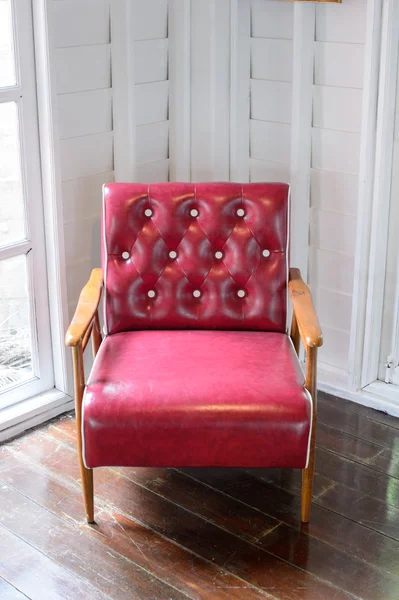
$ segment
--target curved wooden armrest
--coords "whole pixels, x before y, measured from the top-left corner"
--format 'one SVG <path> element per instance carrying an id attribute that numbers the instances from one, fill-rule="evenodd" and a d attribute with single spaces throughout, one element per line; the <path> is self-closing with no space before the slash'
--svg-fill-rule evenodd
<path id="1" fill-rule="evenodd" d="M 323 343 L 323 338 L 321 329 L 312 300 L 310 290 L 303 280 L 299 269 L 291 267 L 289 281 L 289 290 L 300 334 L 305 347 L 320 347 Z"/>
<path id="2" fill-rule="evenodd" d="M 65 337 L 65 344 L 68 346 L 76 346 L 80 344 L 93 321 L 96 315 L 101 297 L 103 281 L 102 269 L 97 268 L 92 270 L 90 278 L 88 282 L 84 287 L 80 295 L 77 307 L 74 315 Z"/>

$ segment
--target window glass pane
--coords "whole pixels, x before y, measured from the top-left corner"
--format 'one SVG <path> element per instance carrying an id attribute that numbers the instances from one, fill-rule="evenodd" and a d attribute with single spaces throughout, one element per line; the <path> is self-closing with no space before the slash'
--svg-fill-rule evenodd
<path id="1" fill-rule="evenodd" d="M 22 240 L 26 237 L 25 230 L 25 215 L 20 160 L 18 117 L 17 106 L 15 102 L 0 103 L 0 245 L 4 246 Z"/>
<path id="2" fill-rule="evenodd" d="M 12 11 L 11 0 L 0 0 L 0 87 L 8 87 L 16 84 L 15 62 L 14 55 L 13 30 L 12 17 Z"/>
<path id="3" fill-rule="evenodd" d="M 0 392 L 6 387 L 14 385 L 33 377 L 30 320 L 30 309 L 28 294 L 26 259 L 25 254 L 0 261 Z"/>

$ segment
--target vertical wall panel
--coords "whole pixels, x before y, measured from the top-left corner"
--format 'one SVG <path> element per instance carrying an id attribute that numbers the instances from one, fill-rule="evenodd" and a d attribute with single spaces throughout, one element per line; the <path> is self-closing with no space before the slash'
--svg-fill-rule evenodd
<path id="1" fill-rule="evenodd" d="M 135 181 L 169 181 L 169 60 L 168 19 L 168 0 L 149 0 L 145 2 L 138 0 L 131 0 L 131 4 L 133 31 L 133 38 L 126 40 L 131 46 L 134 80 L 134 113 L 133 117 L 135 125 L 134 132 L 134 151 L 135 163 L 134 167 Z"/>
<path id="2" fill-rule="evenodd" d="M 250 181 L 275 179 L 289 181 L 290 146 L 292 101 L 293 32 L 293 22 L 294 6 L 277 0 L 250 0 L 251 16 L 251 91 L 250 104 L 251 108 L 250 119 Z"/>
<path id="3" fill-rule="evenodd" d="M 325 332 L 325 347 L 320 351 L 321 369 L 321 380 L 331 372 L 340 371 L 345 381 L 348 377 L 348 351 L 351 321 L 352 295 L 356 230 L 356 220 L 362 105 L 362 95 L 365 47 L 364 49 L 367 3 L 360 0 L 347 0 L 341 6 L 325 5 L 316 7 L 316 31 L 314 73 L 311 196 L 309 280 L 314 293 L 316 306 Z"/>

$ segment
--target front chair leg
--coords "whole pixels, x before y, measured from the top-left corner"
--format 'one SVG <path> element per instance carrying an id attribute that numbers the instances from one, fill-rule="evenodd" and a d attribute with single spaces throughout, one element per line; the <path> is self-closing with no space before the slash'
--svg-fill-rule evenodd
<path id="1" fill-rule="evenodd" d="M 309 457 L 308 466 L 302 470 L 302 495 L 301 499 L 302 505 L 301 510 L 303 523 L 308 523 L 310 519 L 310 513 L 312 501 L 313 481 L 314 477 L 315 459 L 316 435 L 317 396 L 316 376 L 317 360 L 317 348 L 308 348 L 306 359 L 306 379 L 305 386 L 311 395 L 312 399 L 312 425 Z"/>
<path id="2" fill-rule="evenodd" d="M 77 434 L 77 445 L 85 508 L 87 523 L 94 523 L 94 500 L 93 477 L 93 470 L 86 468 L 83 461 L 82 446 L 82 403 L 85 384 L 84 377 L 83 353 L 80 345 L 73 347 L 73 358 L 74 376 L 75 398 L 76 426 Z"/>

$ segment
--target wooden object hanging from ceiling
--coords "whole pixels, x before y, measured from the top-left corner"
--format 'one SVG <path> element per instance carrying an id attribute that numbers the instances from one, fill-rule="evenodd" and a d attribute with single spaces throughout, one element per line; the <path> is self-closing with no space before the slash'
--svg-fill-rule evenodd
<path id="1" fill-rule="evenodd" d="M 322 3 L 342 3 L 342 0 L 287 0 L 285 1 L 294 2 L 305 2 Z"/>

